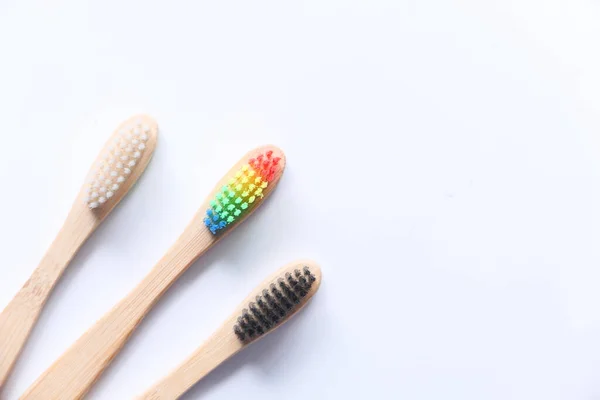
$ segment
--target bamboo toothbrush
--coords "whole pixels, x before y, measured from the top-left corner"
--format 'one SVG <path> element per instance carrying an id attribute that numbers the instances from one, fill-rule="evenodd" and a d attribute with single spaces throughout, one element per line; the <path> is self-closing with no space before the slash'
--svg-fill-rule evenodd
<path id="1" fill-rule="evenodd" d="M 292 263 L 276 272 L 255 289 L 220 328 L 189 358 L 166 377 L 141 396 L 138 400 L 176 400 L 185 393 L 194 385 L 222 363 L 252 343 L 264 337 L 279 327 L 305 306 L 319 288 L 321 281 L 321 271 L 318 265 L 309 261 Z"/>
<path id="2" fill-rule="evenodd" d="M 79 194 L 61 230 L 37 268 L 29 279 L 0 315 L 0 389 L 15 363 L 52 290 L 66 268 L 82 245 L 127 193 L 144 171 L 153 154 L 157 139 L 157 126 L 154 120 L 146 116 L 136 116 L 123 123 L 114 133 L 96 161 L 89 175 L 89 180 Z"/>
<path id="3" fill-rule="evenodd" d="M 248 217 L 264 200 L 277 185 L 285 167 L 285 158 L 280 150 L 272 146 L 264 146 L 251 151 L 239 161 L 219 183 L 184 232 L 143 281 L 64 353 L 48 370 L 43 373 L 21 398 L 25 400 L 54 399 L 69 400 L 82 398 L 124 345 L 131 334 L 156 302 L 187 268 L 211 247 Z"/>
<path id="4" fill-rule="evenodd" d="M 144 394 L 138 400 L 176 400 L 222 363 L 252 343 L 264 337 L 279 327 L 305 306 L 319 288 L 321 281 L 320 267 L 311 261 L 291 263 L 278 271 L 256 288 L 217 331 L 183 363 Z"/>

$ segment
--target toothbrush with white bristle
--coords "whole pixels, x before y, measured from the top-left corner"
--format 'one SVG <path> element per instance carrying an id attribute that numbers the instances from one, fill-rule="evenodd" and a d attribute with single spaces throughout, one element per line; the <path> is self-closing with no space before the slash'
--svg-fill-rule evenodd
<path id="1" fill-rule="evenodd" d="M 155 121 L 147 116 L 136 116 L 123 123 L 113 134 L 98 157 L 89 175 L 87 182 L 77 198 L 62 228 L 35 271 L 19 292 L 0 314 L 0 389 L 6 380 L 16 361 L 52 290 L 66 268 L 77 252 L 89 237 L 127 193 L 144 171 L 152 156 L 156 145 L 158 129 Z"/>

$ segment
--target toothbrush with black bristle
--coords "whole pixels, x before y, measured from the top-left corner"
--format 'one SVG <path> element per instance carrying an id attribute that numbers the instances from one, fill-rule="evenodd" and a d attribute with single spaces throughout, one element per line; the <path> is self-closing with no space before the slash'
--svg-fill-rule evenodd
<path id="1" fill-rule="evenodd" d="M 174 400 L 179 398 L 204 377 L 228 359 L 254 342 L 264 337 L 279 327 L 305 306 L 319 288 L 322 275 L 318 265 L 310 261 L 299 261 L 282 268 L 256 288 L 221 327 L 199 348 L 185 361 L 141 396 L 137 400 Z"/>
<path id="2" fill-rule="evenodd" d="M 285 157 L 281 150 L 273 146 L 263 146 L 249 152 L 233 167 L 217 185 L 180 237 L 140 284 L 71 346 L 55 363 L 40 376 L 21 398 L 23 400 L 56 399 L 66 400 L 81 399 L 88 391 L 124 345 L 132 333 L 154 305 L 187 268 L 215 244 L 229 233 L 257 209 L 277 186 L 285 167 Z"/>
<path id="3" fill-rule="evenodd" d="M 117 205 L 143 173 L 152 157 L 157 141 L 158 128 L 156 122 L 148 116 L 140 115 L 131 118 L 120 125 L 113 134 L 98 157 L 89 174 L 87 182 L 80 192 L 62 228 L 36 269 L 28 280 L 0 315 L 0 389 L 6 380 L 23 348 L 51 292 L 76 253 L 96 229 Z"/>

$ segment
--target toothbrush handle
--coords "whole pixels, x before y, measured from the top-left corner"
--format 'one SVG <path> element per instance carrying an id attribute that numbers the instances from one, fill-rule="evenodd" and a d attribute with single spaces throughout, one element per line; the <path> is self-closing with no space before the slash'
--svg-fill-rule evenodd
<path id="1" fill-rule="evenodd" d="M 24 400 L 53 399 L 70 400 L 81 399 L 89 390 L 125 344 L 131 335 L 155 303 L 170 286 L 196 259 L 213 245 L 215 240 L 205 228 L 201 230 L 194 226 L 190 226 L 179 240 L 140 284 L 72 345 L 53 365 L 42 374 L 20 399 Z"/>
<path id="2" fill-rule="evenodd" d="M 221 329 L 210 338 L 191 356 L 168 375 L 136 400 L 177 400 L 193 386 L 226 360 L 241 350 L 243 346 L 233 333 L 231 328 L 232 323 L 224 325 Z"/>
<path id="3" fill-rule="evenodd" d="M 97 222 L 92 216 L 75 212 L 71 212 L 64 226 L 40 263 L 30 278 L 2 312 L 0 316 L 0 388 L 3 386 L 23 348 L 51 292 L 67 266 L 85 241 L 97 226 Z"/>

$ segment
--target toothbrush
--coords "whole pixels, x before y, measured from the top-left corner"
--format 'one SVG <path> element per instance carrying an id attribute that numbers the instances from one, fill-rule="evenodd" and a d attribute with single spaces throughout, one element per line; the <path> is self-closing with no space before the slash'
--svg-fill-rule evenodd
<path id="1" fill-rule="evenodd" d="M 294 262 L 276 272 L 253 291 L 231 316 L 214 334 L 183 363 L 144 394 L 137 400 L 176 400 L 218 366 L 237 353 L 275 330 L 288 320 L 306 305 L 319 288 L 321 281 L 321 272 L 319 266 L 312 262 Z"/>
<path id="2" fill-rule="evenodd" d="M 154 120 L 146 116 L 137 116 L 126 121 L 116 130 L 97 159 L 88 176 L 88 181 L 80 192 L 62 228 L 49 249 L 32 275 L 0 315 L 0 388 L 4 384 L 18 357 L 49 296 L 60 277 L 77 252 L 89 237 L 127 193 L 144 171 L 153 154 L 157 139 L 157 126 Z"/>
<path id="3" fill-rule="evenodd" d="M 82 398 L 88 391 L 124 345 L 129 337 L 157 301 L 188 267 L 210 248 L 247 218 L 269 195 L 277 185 L 285 167 L 285 159 L 282 151 L 272 146 L 263 146 L 252 151 L 242 158 L 219 183 L 180 237 L 140 284 L 71 346 L 53 365 L 40 376 L 20 399 L 25 400 L 54 399 L 69 400 Z"/>

